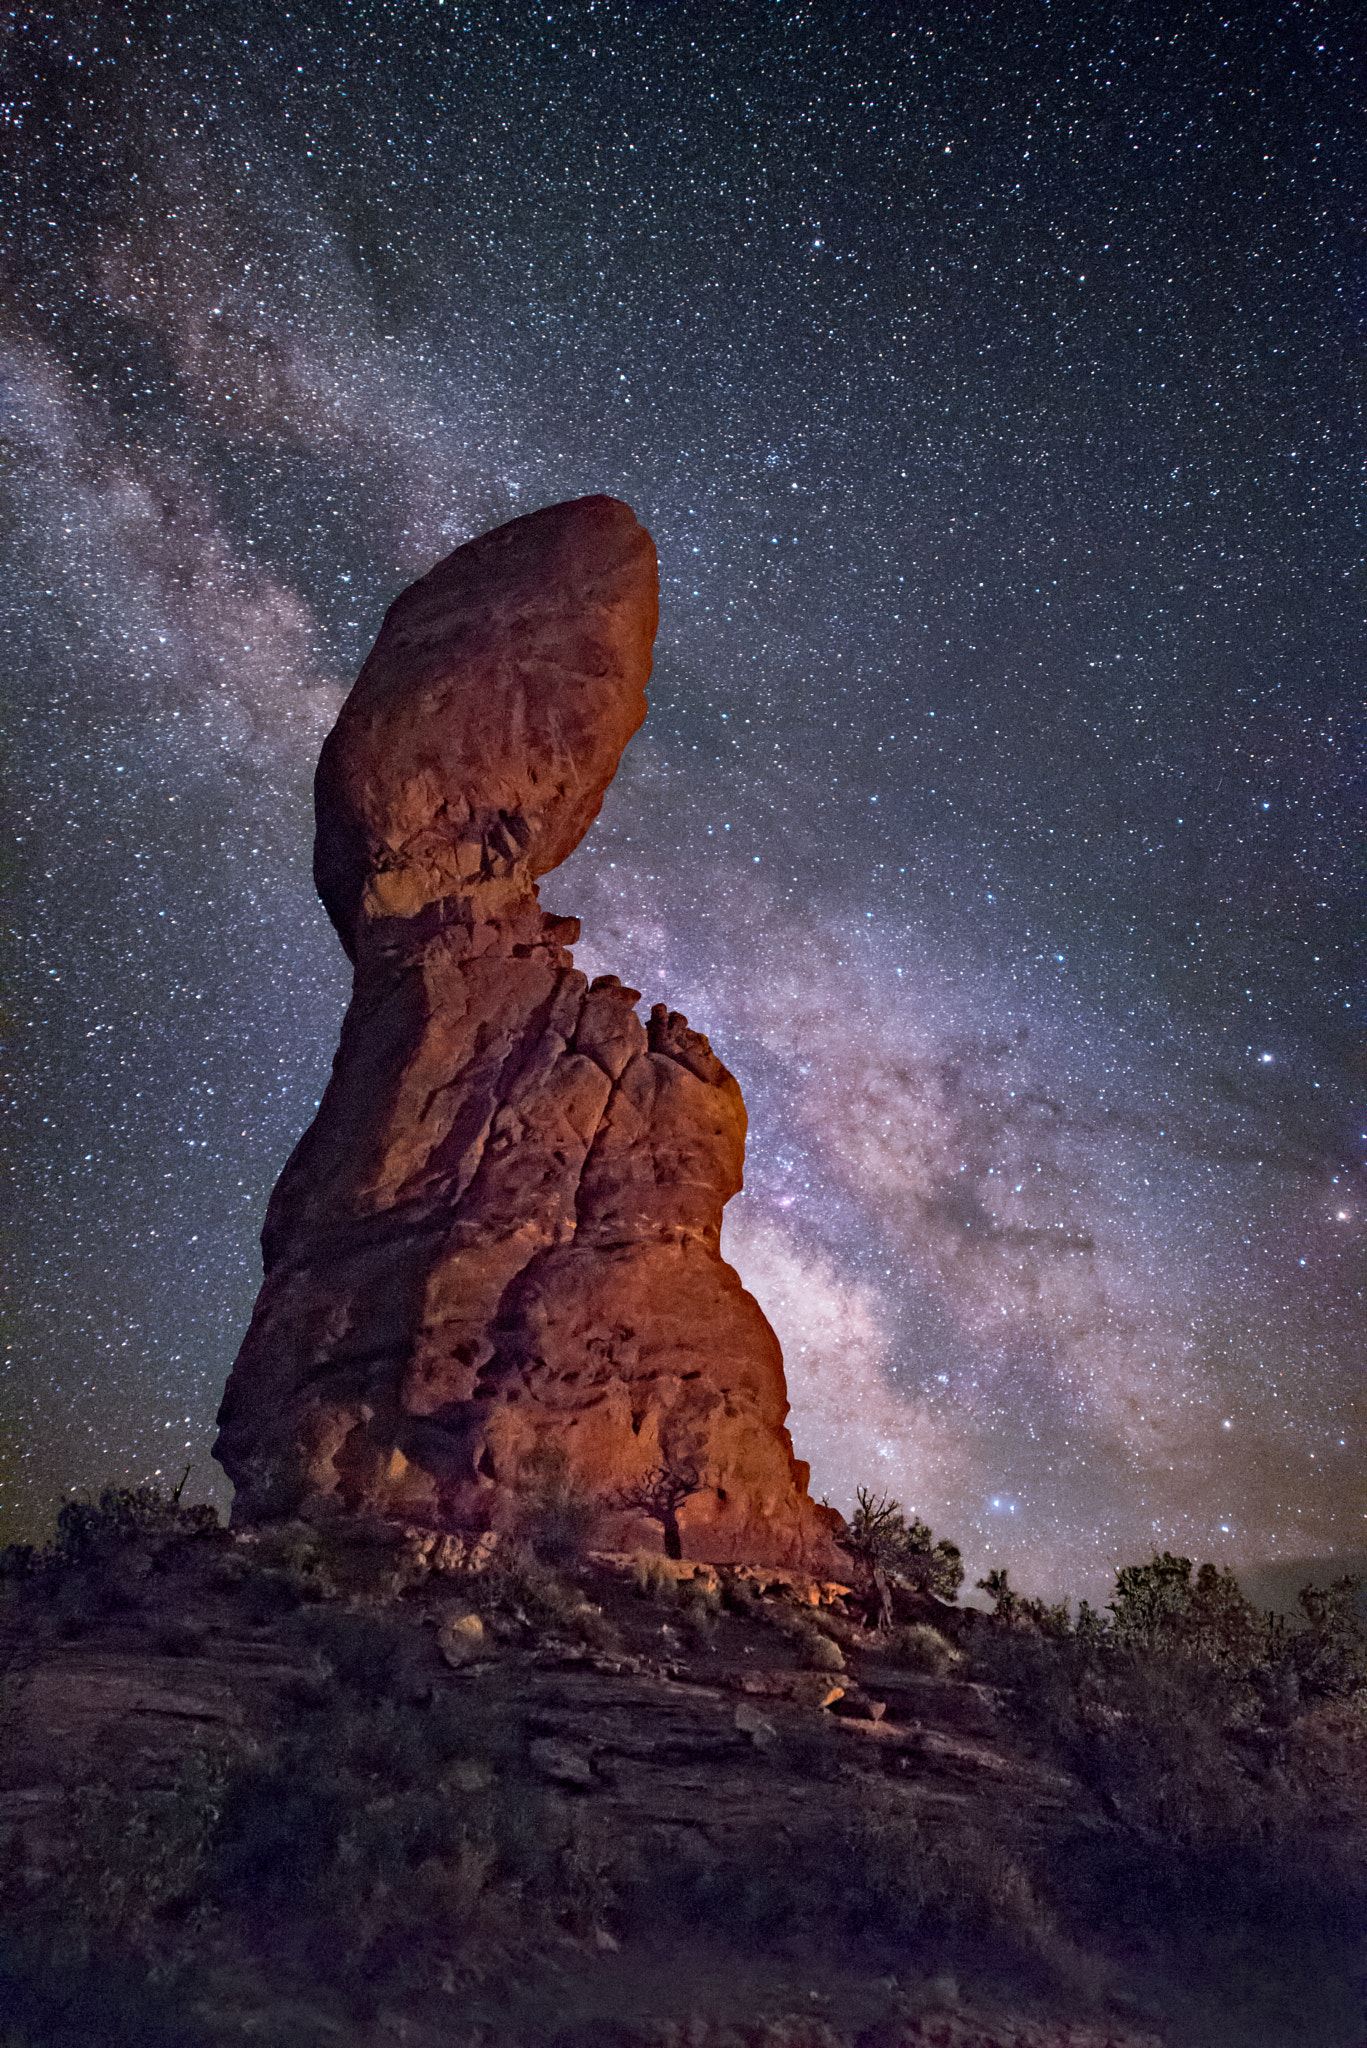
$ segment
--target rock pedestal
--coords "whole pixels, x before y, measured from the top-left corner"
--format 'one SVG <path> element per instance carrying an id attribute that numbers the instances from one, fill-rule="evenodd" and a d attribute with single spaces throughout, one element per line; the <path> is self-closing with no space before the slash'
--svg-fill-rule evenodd
<path id="1" fill-rule="evenodd" d="M 280 1518 L 320 1501 L 440 1528 L 517 1528 L 548 1489 L 572 1503 L 587 1541 L 660 1544 L 664 1525 L 648 1511 L 672 1490 L 678 1537 L 691 1557 L 828 1566 L 833 1515 L 811 1503 L 784 1424 L 788 1407 L 778 1340 L 718 1248 L 723 1206 L 741 1184 L 746 1117 L 738 1086 L 701 1035 L 660 1004 L 643 1024 L 634 992 L 609 975 L 589 984 L 568 952 L 580 926 L 539 909 L 535 879 L 566 858 L 595 817 L 624 747 L 642 721 L 657 612 L 655 549 L 627 506 L 599 496 L 545 509 L 459 549 L 397 600 L 322 752 L 316 780 L 316 885 L 356 970 L 329 1088 L 272 1194 L 263 1234 L 265 1280 L 224 1396 L 216 1454 L 236 1486 L 235 1521 Z"/>

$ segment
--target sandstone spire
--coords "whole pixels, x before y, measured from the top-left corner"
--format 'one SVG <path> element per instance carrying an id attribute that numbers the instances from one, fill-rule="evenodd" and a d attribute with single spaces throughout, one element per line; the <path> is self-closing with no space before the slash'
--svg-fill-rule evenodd
<path id="1" fill-rule="evenodd" d="M 778 1340 L 718 1248 L 723 1205 L 740 1186 L 746 1116 L 737 1084 L 686 1020 L 659 1005 L 643 1025 L 634 992 L 609 975 L 589 985 L 569 954 L 579 922 L 542 913 L 535 882 L 579 844 L 642 717 L 658 608 L 654 546 L 625 504 L 599 496 L 541 510 L 460 548 L 398 598 L 322 752 L 316 780 L 315 881 L 356 971 L 329 1089 L 274 1190 L 263 1233 L 265 1280 L 224 1396 L 216 1454 L 235 1483 L 238 1521 L 286 1515 L 318 1497 L 444 1528 L 513 1526 L 549 1463 L 601 1506 L 599 1542 L 651 1540 L 631 1501 L 662 1468 L 697 1478 L 677 1520 L 689 1555 L 793 1563 L 826 1559 L 830 1516 L 810 1501 L 784 1425 L 787 1402 Z"/>

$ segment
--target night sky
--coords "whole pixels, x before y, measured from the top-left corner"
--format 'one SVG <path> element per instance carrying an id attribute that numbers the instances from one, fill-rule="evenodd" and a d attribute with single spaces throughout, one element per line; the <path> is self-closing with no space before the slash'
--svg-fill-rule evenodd
<path id="1" fill-rule="evenodd" d="M 663 605 L 650 712 L 590 837 L 541 894 L 585 923 L 577 958 L 685 1011 L 741 1079 L 752 1118 L 746 1182 L 723 1241 L 784 1341 L 798 1451 L 837 1506 L 868 1482 L 1034 1590 L 1087 1592 L 1158 1547 L 1239 1564 L 1362 1550 L 1364 1129 L 1351 972 L 1361 751 L 1365 67 L 1342 5 L 1203 7 L 641 0 L 102 4 L 4 11 L 4 728 L 15 1096 L 0 1537 L 37 1533 L 64 1489 L 192 1473 L 188 1497 L 229 1497 L 208 1453 L 214 1411 L 260 1277 L 256 1238 L 269 1188 L 322 1091 L 348 987 L 345 958 L 311 890 L 311 773 L 319 744 L 394 595 L 455 545 L 517 513 L 591 491 L 624 497 L 658 543 Z"/>

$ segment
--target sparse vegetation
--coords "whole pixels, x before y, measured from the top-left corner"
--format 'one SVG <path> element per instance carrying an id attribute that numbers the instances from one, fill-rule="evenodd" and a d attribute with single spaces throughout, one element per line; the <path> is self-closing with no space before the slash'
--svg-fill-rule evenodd
<path id="1" fill-rule="evenodd" d="M 521 1532 L 538 1556 L 553 1566 L 564 1566 L 583 1554 L 602 1515 L 602 1504 L 581 1487 L 562 1448 L 552 1444 L 542 1444 L 524 1460 L 518 1475 L 528 1499 Z"/>
<path id="2" fill-rule="evenodd" d="M 908 1520 L 900 1504 L 886 1496 L 875 1498 L 870 1489 L 858 1489 L 856 1510 L 842 1537 L 874 1609 L 879 1627 L 887 1628 L 894 1616 L 894 1587 L 931 1595 L 947 1603 L 955 1598 L 964 1575 L 959 1549 L 947 1539 L 936 1539 L 928 1526 L 914 1515 Z"/>
<path id="3" fill-rule="evenodd" d="M 23 1543 L 0 1550 L 0 1579 L 16 1584 L 54 1579 L 71 1570 L 91 1571 L 125 1558 L 136 1539 L 157 1554 L 169 1543 L 203 1536 L 219 1530 L 218 1513 L 209 1505 L 182 1506 L 179 1486 L 168 1499 L 156 1488 L 144 1486 L 136 1488 L 104 1488 L 95 1500 L 72 1495 L 65 1499 L 58 1513 L 54 1538 L 45 1548 Z"/>
<path id="4" fill-rule="evenodd" d="M 1113 1949 L 1132 1958 L 1184 2038 L 1223 2048 L 1357 2041 L 1362 2032 L 1367 1886 L 1362 1873 L 1367 1751 L 1367 1638 L 1355 1579 L 1301 1593 L 1302 1625 L 1256 1612 L 1228 1572 L 1165 1553 L 1117 1572 L 1115 1595 L 1104 1612 L 1047 1605 L 1015 1593 L 1003 1572 L 978 1583 L 993 1598 L 994 1614 L 968 1637 L 971 1669 L 1004 1692 L 1017 1722 L 1046 1754 L 1088 1790 L 1111 1825 L 1066 1833 L 1053 1859 L 1055 1902 L 1069 1924 L 1107 1932 Z"/>
<path id="5" fill-rule="evenodd" d="M 58 1876 L 57 1904 L 77 1922 L 103 1935 L 135 1939 L 146 1934 L 158 1919 L 175 1913 L 195 1896 L 220 1816 L 230 1760 L 227 1749 L 195 1748 L 172 1787 L 151 1798 L 101 1780 L 74 1788 L 67 1798 L 71 1850 Z"/>
<path id="6" fill-rule="evenodd" d="M 894 1628 L 889 1635 L 887 1653 L 893 1662 L 909 1670 L 924 1672 L 933 1675 L 943 1675 L 964 1662 L 962 1654 L 940 1631 L 925 1623 L 913 1623 Z"/>
<path id="7" fill-rule="evenodd" d="M 299 1632 L 317 1660 L 315 1682 L 297 1695 L 297 1713 L 277 1739 L 244 1752 L 226 1779 L 203 1880 L 204 1897 L 217 1910 L 242 1915 L 266 1931 L 306 1906 L 304 1918 L 345 1931 L 345 1947 L 360 1974 L 383 1974 L 391 1952 L 409 1970 L 483 1975 L 510 1945 L 554 1925 L 572 1906 L 560 1893 L 557 1858 L 570 1843 L 565 1828 L 525 1764 L 525 1735 L 518 1720 L 469 1690 L 437 1699 L 419 1671 L 413 1632 L 367 1614 L 325 1612 L 305 1618 Z"/>
<path id="8" fill-rule="evenodd" d="M 534 1989 L 551 1966 L 562 1984 L 668 1938 L 770 1958 L 838 1952 L 902 1983 L 949 1972 L 988 1994 L 1146 2010 L 1169 2048 L 1356 2048 L 1364 2030 L 1367 1642 L 1355 1580 L 1304 1593 L 1297 1624 L 1258 1614 L 1229 1573 L 1165 1553 L 1121 1571 L 1104 1610 L 1045 1604 L 988 1574 L 991 1614 L 939 1605 L 943 1629 L 921 1618 L 870 1631 L 882 1607 L 876 1583 L 941 1604 L 958 1583 L 958 1554 L 893 1502 L 860 1496 L 866 1579 L 847 1613 L 816 1607 L 775 1580 L 645 1558 L 613 1575 L 573 1558 L 558 1569 L 527 1540 L 494 1544 L 479 1567 L 414 1577 L 398 1536 L 297 1523 L 236 1540 L 210 1515 L 142 1491 L 65 1504 L 53 1544 L 4 1559 L 9 1599 L 67 1655 L 71 1630 L 131 1630 L 149 1658 L 204 1659 L 220 1624 L 158 1592 L 189 1571 L 286 1670 L 268 1717 L 187 1752 L 170 1782 L 76 1784 L 61 1814 L 67 1848 L 45 1885 L 9 1888 L 0 1958 L 0 2034 L 7 2048 L 225 2040 L 211 2017 L 224 1956 L 245 1958 L 282 2010 L 279 2029 L 255 2006 L 252 2028 L 266 2043 L 331 2038 L 339 2014 L 369 2025 L 387 2001 L 437 1999 L 446 2014 L 486 2014 L 453 2041 L 550 2044 Z M 696 1829 L 624 1829 L 589 1739 L 549 1736 L 530 1705 L 530 1673 L 579 1666 L 702 1677 L 685 1744 L 692 1806 L 707 1810 L 711 1772 L 730 1772 L 718 1812 L 741 1796 L 785 1824 L 728 1828 L 723 1850 Z M 914 1717 L 939 1708 L 993 1747 L 1006 1778 L 927 1803 L 924 1758 L 889 1719 L 872 1744 L 815 1704 L 899 1673 Z M 685 1695 L 654 1678 L 630 1712 Z M 476 1647 L 467 1658 L 441 1652 L 455 1618 Z M 324 2014 L 314 2031 L 287 2016 L 299 1997 Z M 653 1755 L 634 1723 L 622 1739 L 627 1759 Z M 1049 1799 L 1032 1808 L 1029 1771 L 1048 1773 Z M 527 1986 L 516 2024 L 506 2000 Z"/>
<path id="9" fill-rule="evenodd" d="M 578 1585 L 543 1562 L 529 1543 L 502 1544 L 492 1567 L 471 1581 L 472 1594 L 484 1607 L 491 1607 L 505 1623 L 510 1620 L 523 1631 L 552 1631 L 606 1652 L 617 1646 L 617 1632 Z"/>

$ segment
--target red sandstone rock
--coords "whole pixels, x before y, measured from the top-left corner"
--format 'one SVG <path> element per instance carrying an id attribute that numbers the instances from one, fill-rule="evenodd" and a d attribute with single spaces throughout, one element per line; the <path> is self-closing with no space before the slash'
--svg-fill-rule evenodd
<path id="1" fill-rule="evenodd" d="M 609 975 L 589 986 L 568 952 L 579 925 L 541 912 L 534 879 L 568 856 L 596 815 L 626 743 L 641 722 L 658 606 L 654 547 L 624 504 L 592 497 L 525 517 L 458 550 L 397 600 L 322 752 L 316 784 L 318 890 L 355 964 L 355 983 L 328 1091 L 273 1193 L 263 1233 L 266 1278 L 222 1403 L 217 1455 L 236 1485 L 235 1520 L 271 1519 L 320 1498 L 442 1528 L 515 1527 L 548 1471 L 600 1504 L 599 1543 L 660 1542 L 659 1528 L 623 1507 L 653 1470 L 687 1467 L 699 1482 L 678 1513 L 687 1555 L 833 1568 L 829 1513 L 810 1501 L 784 1425 L 788 1405 L 778 1340 L 718 1248 L 723 1206 L 741 1184 L 746 1118 L 738 1084 L 684 1018 L 658 1005 L 644 1026 L 632 992 Z"/>

